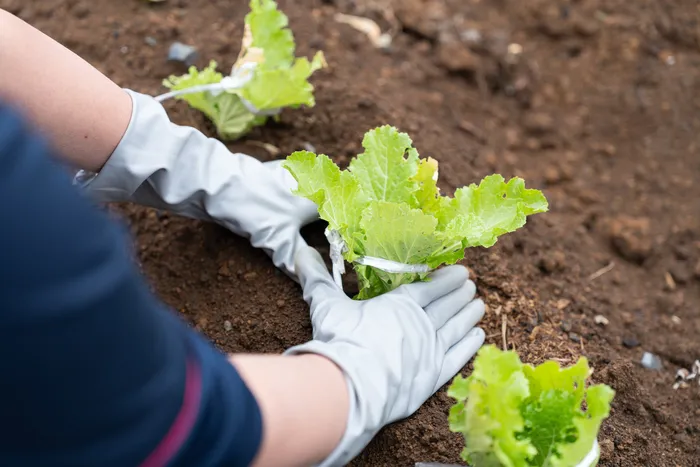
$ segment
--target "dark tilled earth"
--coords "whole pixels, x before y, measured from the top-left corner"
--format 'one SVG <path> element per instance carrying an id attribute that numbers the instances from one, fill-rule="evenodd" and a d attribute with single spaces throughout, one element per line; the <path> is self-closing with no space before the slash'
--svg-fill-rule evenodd
<path id="1" fill-rule="evenodd" d="M 517 349 L 525 361 L 536 363 L 552 357 L 566 365 L 585 354 L 595 368 L 594 380 L 612 385 L 617 391 L 612 414 L 601 432 L 602 466 L 700 466 L 700 386 L 672 390 L 675 372 L 700 357 L 700 144 L 700 9 L 696 1 L 640 0 L 383 0 L 280 0 L 296 35 L 300 55 L 323 49 L 331 68 L 316 75 L 317 107 L 283 112 L 281 122 L 257 129 L 244 141 L 229 146 L 265 160 L 282 157 L 309 144 L 343 164 L 358 152 L 364 131 L 386 122 L 410 133 L 420 153 L 440 161 L 442 189 L 447 192 L 494 172 L 525 177 L 529 185 L 545 190 L 552 212 L 533 217 L 525 229 L 506 237 L 493 248 L 469 250 L 465 262 L 472 270 L 489 308 L 484 323 L 488 342 Z M 274 269 L 267 256 L 220 228 L 128 205 L 117 209 L 131 223 L 143 269 L 158 295 L 228 352 L 279 352 L 310 337 L 310 323 L 298 287 Z M 161 79 L 184 68 L 164 61 L 169 44 L 176 40 L 197 46 L 202 66 L 212 58 L 228 69 L 237 55 L 247 1 L 168 0 L 155 4 L 140 0 L 0 0 L 0 4 L 75 51 L 124 87 L 151 94 L 162 93 Z M 409 419 L 385 429 L 353 464 L 357 466 L 411 466 L 418 461 L 458 462 L 462 439 L 448 430 L 446 417 L 451 401 L 442 390 Z M 333 19 L 338 12 L 369 17 L 394 34 L 390 51 L 376 50 L 365 35 Z M 213 134 L 210 124 L 182 103 L 167 103 L 172 119 Z M 645 370 L 638 364 L 644 351 L 656 353 L 663 361 L 662 371 Z M 260 142 L 273 145 L 281 152 L 272 155 Z M 607 324 L 596 324 L 595 316 L 605 316 Z"/>

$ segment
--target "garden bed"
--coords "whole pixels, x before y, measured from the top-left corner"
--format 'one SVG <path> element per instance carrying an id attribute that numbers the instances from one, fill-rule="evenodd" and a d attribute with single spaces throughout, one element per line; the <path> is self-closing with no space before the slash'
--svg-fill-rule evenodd
<path id="1" fill-rule="evenodd" d="M 282 112 L 281 122 L 255 129 L 245 140 L 229 146 L 268 161 L 311 146 L 344 165 L 357 153 L 364 132 L 387 123 L 409 133 L 423 156 L 439 160 L 441 189 L 448 193 L 493 172 L 525 178 L 529 186 L 545 191 L 551 212 L 530 218 L 526 227 L 501 239 L 492 249 L 469 249 L 464 263 L 470 267 L 488 307 L 483 325 L 490 343 L 517 349 L 523 361 L 537 363 L 552 357 L 567 365 L 586 354 L 595 370 L 593 381 L 610 384 L 617 392 L 612 411 L 601 432 L 602 466 L 691 466 L 700 458 L 700 386 L 673 390 L 675 372 L 700 357 L 700 37 L 696 26 L 700 14 L 695 2 L 599 0 L 432 0 L 279 0 L 280 6 L 289 16 L 301 56 L 323 49 L 330 67 L 311 77 L 317 88 L 315 108 Z M 221 228 L 129 205 L 118 208 L 131 223 L 141 265 L 158 295 L 228 352 L 279 352 L 310 337 L 311 328 L 299 287 L 275 269 L 266 255 Z M 228 69 L 236 59 L 247 2 L 227 0 L 169 0 L 155 4 L 140 0 L 41 0 L 0 0 L 0 7 L 7 8 L 75 51 L 124 87 L 155 95 L 162 92 L 161 79 L 185 69 L 164 59 L 173 40 L 198 48 L 200 67 L 213 58 Z M 452 402 L 442 390 L 408 420 L 386 428 L 353 464 L 360 466 L 412 466 L 416 462 L 458 462 L 463 440 L 448 430 L 447 411 Z M 395 34 L 389 51 L 377 50 L 362 33 L 333 21 L 337 12 L 370 17 Z M 213 135 L 209 122 L 179 101 L 165 105 L 175 122 L 193 125 Z M 638 364 L 645 350 L 661 357 L 661 371 L 644 369 Z M 322 232 L 311 228 L 310 242 L 323 246 Z"/>

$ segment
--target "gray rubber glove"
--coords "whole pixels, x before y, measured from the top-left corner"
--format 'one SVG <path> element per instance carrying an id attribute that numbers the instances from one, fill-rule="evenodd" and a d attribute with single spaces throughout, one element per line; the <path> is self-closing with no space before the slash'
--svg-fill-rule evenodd
<path id="1" fill-rule="evenodd" d="M 101 202 L 131 201 L 142 205 L 170 211 L 187 217 L 213 221 L 250 240 L 253 246 L 264 249 L 272 258 L 275 265 L 295 279 L 294 258 L 297 251 L 306 245 L 299 232 L 302 226 L 318 218 L 317 206 L 310 201 L 292 194 L 291 190 L 297 185 L 294 179 L 277 161 L 263 163 L 245 154 L 233 154 L 218 140 L 206 136 L 194 128 L 176 125 L 170 121 L 162 105 L 149 96 L 126 90 L 132 98 L 133 108 L 131 121 L 120 143 L 98 175 L 81 173 L 78 180 L 93 197 Z"/>
<path id="2" fill-rule="evenodd" d="M 314 353 L 322 355 L 335 362 L 346 374 L 350 396 L 350 410 L 346 431 L 338 447 L 321 465 L 325 467 L 345 465 L 364 448 L 375 434 L 385 425 L 411 415 L 434 393 L 464 367 L 485 341 L 484 331 L 474 327 L 484 314 L 484 302 L 475 298 L 475 284 L 469 280 L 467 268 L 459 266 L 446 267 L 433 273 L 431 281 L 404 285 L 384 295 L 365 301 L 356 301 L 348 298 L 334 282 L 318 252 L 308 246 L 298 253 L 296 267 L 310 311 L 313 328 L 313 341 L 289 349 L 286 354 Z"/>

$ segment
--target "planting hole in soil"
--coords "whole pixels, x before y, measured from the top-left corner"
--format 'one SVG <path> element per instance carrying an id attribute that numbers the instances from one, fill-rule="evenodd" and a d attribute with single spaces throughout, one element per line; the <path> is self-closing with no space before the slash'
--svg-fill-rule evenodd
<path id="1" fill-rule="evenodd" d="M 700 457 L 700 387 L 695 379 L 673 387 L 678 369 L 691 372 L 700 354 L 700 142 L 700 40 L 695 25 L 700 14 L 694 2 L 601 0 L 571 1 L 388 0 L 381 2 L 338 0 L 279 0 L 296 38 L 296 56 L 310 58 L 321 49 L 328 67 L 313 74 L 315 106 L 286 109 L 227 147 L 269 161 L 311 147 L 344 169 L 361 150 L 362 137 L 368 130 L 388 124 L 410 135 L 420 154 L 440 162 L 440 192 L 453 197 L 455 190 L 497 172 L 507 180 L 517 176 L 545 194 L 550 212 L 529 217 L 526 226 L 501 238 L 492 248 L 468 248 L 461 263 L 467 265 L 488 308 L 482 324 L 489 344 L 518 353 L 522 362 L 537 365 L 551 359 L 568 368 L 584 356 L 593 370 L 590 383 L 610 385 L 616 394 L 597 438 L 601 466 L 694 466 Z M 276 269 L 265 254 L 222 228 L 131 205 L 119 205 L 114 211 L 130 222 L 142 268 L 159 296 L 227 352 L 279 352 L 310 339 L 308 311 L 297 285 Z M 155 96 L 167 92 L 162 79 L 187 73 L 185 64 L 166 60 L 171 43 L 179 42 L 196 48 L 199 70 L 213 60 L 230 71 L 243 39 L 247 2 L 190 0 L 142 1 L 0 0 L 0 7 L 13 12 L 82 56 L 121 86 Z M 412 417 L 384 429 L 351 466 L 414 466 L 417 462 L 462 463 L 463 436 L 450 430 L 447 417 L 453 402 L 445 386 Z M 218 133 L 212 121 L 183 102 L 169 99 L 164 104 L 174 122 L 195 126 L 213 137 Z M 377 47 L 368 35 L 335 19 L 338 13 L 368 18 L 392 35 L 389 47 Z M 328 259 L 324 223 L 305 228 L 307 239 Z M 362 288 L 350 272 L 343 279 L 345 291 L 353 297 Z M 649 369 L 640 363 L 646 351 L 662 363 Z M 471 362 L 461 373 L 468 378 L 474 368 Z"/>

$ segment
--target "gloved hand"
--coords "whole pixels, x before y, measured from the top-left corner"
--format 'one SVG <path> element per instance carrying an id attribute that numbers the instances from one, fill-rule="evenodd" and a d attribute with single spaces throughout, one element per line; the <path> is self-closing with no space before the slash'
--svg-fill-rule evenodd
<path id="1" fill-rule="evenodd" d="M 248 155 L 231 153 L 220 141 L 206 136 L 194 128 L 172 124 L 162 105 L 149 96 L 126 90 L 132 98 L 133 106 L 131 122 L 120 143 L 98 175 L 82 174 L 78 178 L 89 194 L 101 202 L 130 201 L 147 206 L 170 211 L 188 217 L 216 222 L 237 234 L 249 238 L 253 246 L 264 249 L 272 258 L 275 265 L 294 278 L 294 258 L 297 251 L 306 245 L 299 232 L 300 228 L 318 218 L 317 206 L 313 203 L 291 193 L 297 182 L 277 161 L 263 163 Z"/>
<path id="2" fill-rule="evenodd" d="M 346 375 L 350 396 L 350 410 L 346 431 L 338 447 L 321 465 L 325 467 L 345 465 L 364 448 L 374 435 L 385 425 L 411 415 L 433 394 L 456 374 L 473 357 L 485 340 L 484 331 L 474 327 L 484 314 L 484 304 L 480 299 L 474 300 L 475 286 L 464 267 L 452 266 L 433 272 L 431 281 L 404 285 L 389 293 L 366 301 L 356 301 L 348 298 L 334 282 L 319 254 L 313 248 L 305 247 L 297 254 L 296 267 L 303 288 L 305 300 L 309 303 L 313 328 L 313 341 L 289 349 L 285 354 L 316 353 L 334 361 Z"/>

